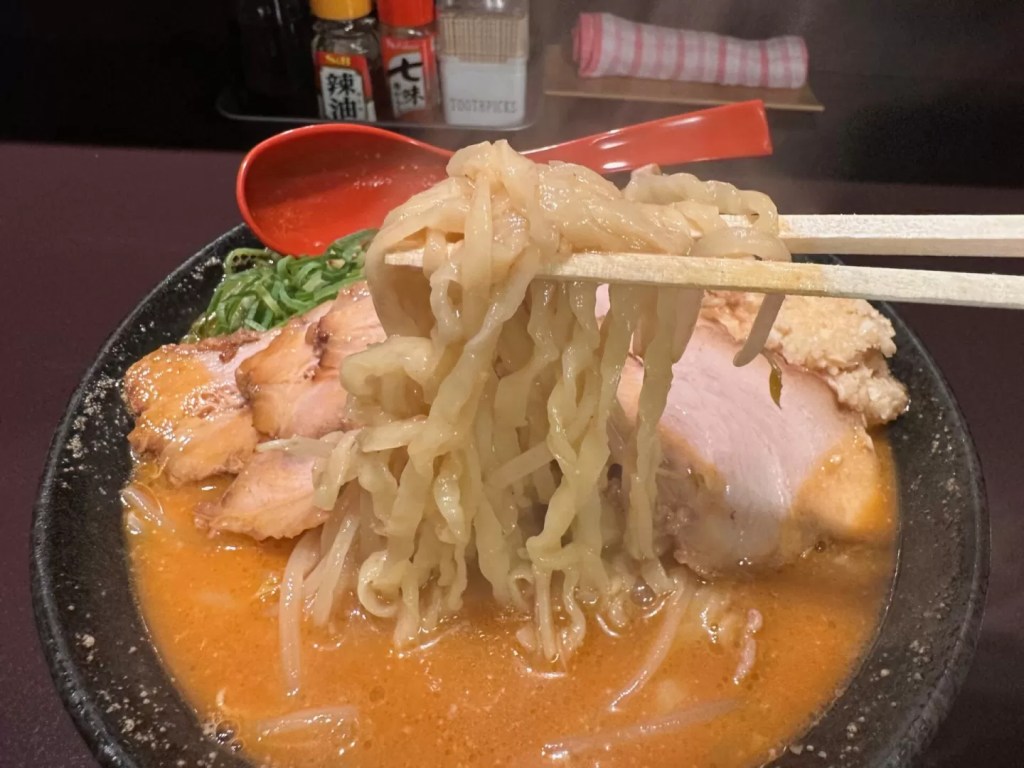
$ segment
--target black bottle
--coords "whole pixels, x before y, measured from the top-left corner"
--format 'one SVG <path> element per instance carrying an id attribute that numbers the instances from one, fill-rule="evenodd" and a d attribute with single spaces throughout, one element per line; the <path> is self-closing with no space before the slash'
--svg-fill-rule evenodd
<path id="1" fill-rule="evenodd" d="M 316 103 L 309 84 L 313 81 L 313 70 L 309 55 L 311 35 L 311 21 L 307 0 L 236 0 L 236 16 L 240 30 L 244 106 L 247 112 L 265 115 L 316 116 Z"/>

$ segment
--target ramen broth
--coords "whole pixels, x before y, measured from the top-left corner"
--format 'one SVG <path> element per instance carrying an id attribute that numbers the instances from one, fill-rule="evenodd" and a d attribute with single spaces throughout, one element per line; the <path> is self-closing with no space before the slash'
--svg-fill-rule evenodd
<path id="1" fill-rule="evenodd" d="M 136 475 L 161 503 L 166 521 L 160 526 L 128 513 L 128 538 L 140 607 L 164 663 L 214 738 L 270 766 L 585 765 L 618 766 L 754 766 L 770 758 L 801 733 L 845 685 L 874 635 L 894 573 L 896 520 L 891 461 L 883 439 L 877 439 L 888 482 L 878 495 L 877 515 L 889 532 L 886 546 L 830 545 L 818 548 L 781 570 L 714 582 L 715 595 L 727 595 L 730 612 L 743 616 L 755 608 L 763 618 L 752 672 L 737 684 L 738 649 L 693 600 L 663 664 L 644 687 L 613 711 L 608 705 L 640 668 L 663 622 L 657 607 L 618 637 L 595 627 L 566 670 L 533 667 L 514 636 L 523 619 L 500 611 L 479 586 L 469 593 L 464 610 L 421 647 L 400 652 L 393 647 L 391 623 L 367 617 L 353 600 L 335 612 L 327 630 L 304 621 L 301 688 L 288 694 L 279 658 L 277 588 L 293 542 L 264 542 L 224 535 L 212 538 L 192 524 L 196 505 L 223 492 L 226 481 L 174 488 L 160 479 L 152 465 L 139 465 Z M 711 703 L 725 712 L 688 727 L 615 742 L 623 729 Z M 281 717 L 297 711 L 308 726 Z M 579 747 L 581 737 L 596 737 L 590 747 Z"/>

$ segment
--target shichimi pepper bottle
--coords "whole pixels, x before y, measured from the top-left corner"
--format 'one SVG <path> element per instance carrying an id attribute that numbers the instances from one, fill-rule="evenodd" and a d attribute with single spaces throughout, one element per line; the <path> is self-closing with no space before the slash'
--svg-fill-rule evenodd
<path id="1" fill-rule="evenodd" d="M 381 55 L 391 116 L 395 120 L 427 121 L 439 118 L 440 94 L 436 55 L 436 34 L 434 24 L 434 0 L 379 0 L 377 9 L 380 22 Z"/>

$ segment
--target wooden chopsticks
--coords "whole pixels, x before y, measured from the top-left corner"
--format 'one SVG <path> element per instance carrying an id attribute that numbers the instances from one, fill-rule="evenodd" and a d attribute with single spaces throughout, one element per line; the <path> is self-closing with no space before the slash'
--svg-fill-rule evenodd
<path id="1" fill-rule="evenodd" d="M 1024 215 L 803 215 L 779 216 L 780 237 L 792 253 L 807 254 L 909 255 L 922 256 L 1024 256 Z M 742 226 L 746 224 L 743 218 L 725 216 L 730 226 Z"/>
<path id="2" fill-rule="evenodd" d="M 540 270 L 539 278 L 639 284 L 869 299 L 899 302 L 1024 309 L 1024 276 L 907 269 L 768 262 L 745 259 L 701 258 L 654 254 L 582 252 Z M 780 235 L 792 252 L 891 255 L 1024 256 L 1024 216 L 841 216 L 780 216 Z M 386 263 L 396 266 L 422 266 L 422 250 L 387 253 Z M 725 217 L 731 225 L 744 225 L 742 217 Z"/>

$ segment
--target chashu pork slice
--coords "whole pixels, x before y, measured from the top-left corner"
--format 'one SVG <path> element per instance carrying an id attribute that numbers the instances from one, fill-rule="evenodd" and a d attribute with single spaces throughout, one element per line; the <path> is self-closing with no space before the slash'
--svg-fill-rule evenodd
<path id="1" fill-rule="evenodd" d="M 366 282 L 359 282 L 342 290 L 317 326 L 314 342 L 323 367 L 337 371 L 345 357 L 365 349 L 372 344 L 383 342 L 387 337 L 376 312 Z"/>
<path id="2" fill-rule="evenodd" d="M 227 336 L 190 343 L 165 345 L 133 364 L 124 377 L 124 396 L 137 421 L 128 439 L 135 453 L 154 456 L 174 483 L 190 482 L 221 473 L 239 474 L 258 443 L 267 438 L 296 435 L 318 437 L 345 425 L 342 412 L 346 396 L 336 370 L 344 356 L 384 337 L 364 284 L 343 289 L 336 301 L 327 302 L 278 329 L 262 332 L 243 330 Z"/>
<path id="3" fill-rule="evenodd" d="M 251 405 L 254 425 L 258 431 L 272 438 L 299 436 L 317 437 L 348 427 L 344 413 L 347 394 L 340 383 L 339 366 L 347 356 L 385 338 L 365 283 L 359 283 L 343 289 L 332 303 L 325 303 L 300 318 L 293 318 L 264 350 L 248 359 L 238 368 L 237 381 L 240 391 Z"/>
<path id="4" fill-rule="evenodd" d="M 768 337 L 766 348 L 789 363 L 820 376 L 834 393 L 840 405 L 861 415 L 868 426 L 884 424 L 897 418 L 908 406 L 907 390 L 890 372 L 887 361 L 896 351 L 892 323 L 866 301 L 826 297 L 788 296 Z M 711 291 L 706 294 L 701 313 L 702 318 L 725 330 L 735 341 L 742 341 L 749 333 L 762 298 L 752 293 Z"/>
<path id="5" fill-rule="evenodd" d="M 236 381 L 241 394 L 250 405 L 253 425 L 261 433 L 271 438 L 285 438 L 298 435 L 315 437 L 340 428 L 346 395 L 341 385 L 336 369 L 323 369 L 313 342 L 317 325 L 330 307 L 325 304 L 300 317 L 292 318 L 263 350 L 247 359 L 237 368 Z"/>
<path id="6" fill-rule="evenodd" d="M 135 418 L 135 425 L 127 438 L 136 454 L 154 456 L 172 482 L 181 483 L 201 479 L 215 474 L 239 472 L 261 438 L 253 426 L 249 406 L 235 384 L 235 374 L 240 364 L 266 347 L 273 335 L 240 330 L 231 335 L 190 344 L 168 344 L 147 355 L 129 368 L 124 378 L 124 397 Z"/>
<path id="7" fill-rule="evenodd" d="M 286 438 L 292 436 L 321 437 L 327 433 L 350 428 L 344 408 L 347 395 L 340 383 L 338 368 L 346 357 L 386 338 L 364 282 L 342 290 L 336 300 L 317 318 L 307 317 L 308 322 L 292 321 L 264 351 L 248 359 L 238 372 L 239 387 L 251 403 L 254 423 L 267 436 Z M 233 531 L 258 539 L 291 537 L 323 523 L 327 513 L 313 504 L 313 461 L 275 450 L 258 452 L 238 475 L 220 500 L 199 510 L 199 522 L 215 531 Z"/>
<path id="8" fill-rule="evenodd" d="M 267 450 L 254 453 L 218 502 L 200 505 L 195 519 L 199 525 L 214 531 L 229 531 L 247 535 L 258 540 L 269 538 L 290 538 L 323 523 L 327 518 L 328 512 L 316 507 L 313 501 L 314 488 L 312 478 L 315 460 L 276 450 Z"/>
<path id="9" fill-rule="evenodd" d="M 888 526 L 880 496 L 885 486 L 882 468 L 860 414 L 841 407 L 828 383 L 822 377 L 781 361 L 783 387 L 779 406 L 774 403 L 768 386 L 772 367 L 763 356 L 741 369 L 731 362 L 740 345 L 719 326 L 701 320 L 682 359 L 673 366 L 673 384 L 660 425 L 664 459 L 658 480 L 658 526 L 678 560 L 701 572 L 714 573 L 745 565 L 776 565 L 793 559 L 824 536 L 868 541 L 882 534 Z M 630 357 L 623 371 L 618 395 L 628 427 L 635 420 L 643 372 L 642 363 Z"/>

